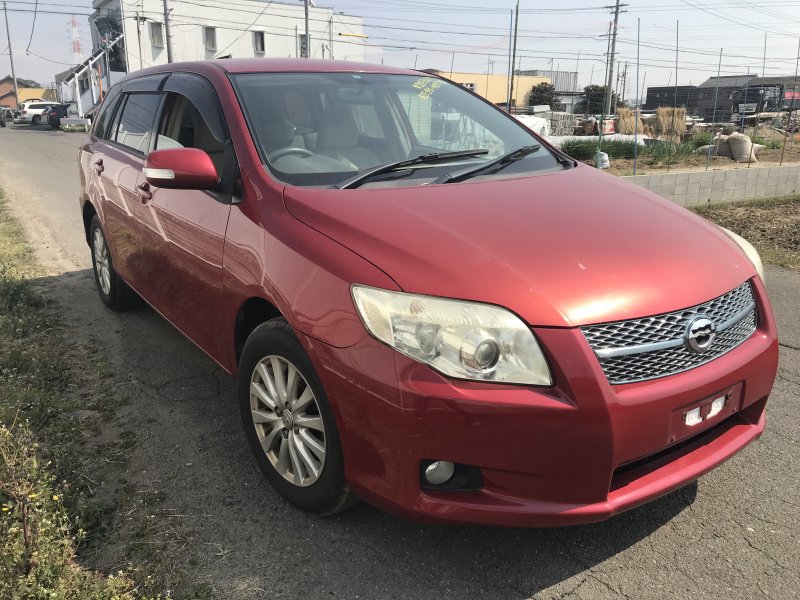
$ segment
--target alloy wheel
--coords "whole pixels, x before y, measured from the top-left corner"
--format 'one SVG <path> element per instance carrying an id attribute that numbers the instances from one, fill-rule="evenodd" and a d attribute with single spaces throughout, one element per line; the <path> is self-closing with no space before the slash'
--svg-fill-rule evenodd
<path id="1" fill-rule="evenodd" d="M 285 479 L 298 487 L 306 487 L 315 483 L 321 475 L 325 465 L 326 443 L 324 424 L 313 390 L 295 365 L 281 356 L 271 355 L 262 359 L 253 370 L 250 381 L 250 409 L 257 436 L 263 451 L 274 468 Z"/>
<path id="2" fill-rule="evenodd" d="M 98 282 L 103 293 L 106 295 L 110 294 L 111 286 L 111 277 L 109 255 L 107 246 L 102 231 L 97 227 L 94 232 L 93 247 L 95 267 Z"/>

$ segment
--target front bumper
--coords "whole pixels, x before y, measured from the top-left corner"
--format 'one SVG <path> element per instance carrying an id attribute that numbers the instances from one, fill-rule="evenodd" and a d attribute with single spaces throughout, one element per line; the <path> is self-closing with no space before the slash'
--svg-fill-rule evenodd
<path id="1" fill-rule="evenodd" d="M 757 332 L 734 350 L 709 363 L 680 374 L 644 382 L 615 386 L 609 385 L 595 357 L 578 329 L 536 329 L 536 334 L 546 353 L 556 382 L 552 389 L 453 381 L 367 337 L 349 349 L 332 348 L 309 338 L 303 339 L 331 401 L 343 446 L 347 481 L 359 496 L 387 511 L 419 521 L 528 526 L 549 526 L 599 521 L 649 501 L 691 482 L 732 456 L 764 432 L 764 408 L 777 371 L 777 337 L 769 304 L 760 281 L 754 287 L 760 312 Z M 467 492 L 422 490 L 420 484 L 420 462 L 426 460 L 445 460 L 480 467 L 484 484 L 481 490 Z M 676 429 L 675 417 L 683 408 L 730 391 L 733 413 L 699 424 L 689 434 Z"/>

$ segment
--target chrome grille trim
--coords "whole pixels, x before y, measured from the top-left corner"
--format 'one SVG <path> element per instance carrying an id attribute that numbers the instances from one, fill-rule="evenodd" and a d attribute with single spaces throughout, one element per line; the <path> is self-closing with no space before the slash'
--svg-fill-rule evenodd
<path id="1" fill-rule="evenodd" d="M 715 359 L 733 349 L 747 339 L 756 330 L 756 303 L 750 283 L 746 282 L 730 292 L 703 304 L 673 312 L 644 318 L 613 322 L 582 327 L 581 330 L 598 359 L 610 383 L 615 384 L 629 383 L 662 377 L 685 371 Z M 689 320 L 699 315 L 706 316 L 716 323 L 716 336 L 712 345 L 705 353 L 696 353 L 685 347 L 685 331 Z"/>

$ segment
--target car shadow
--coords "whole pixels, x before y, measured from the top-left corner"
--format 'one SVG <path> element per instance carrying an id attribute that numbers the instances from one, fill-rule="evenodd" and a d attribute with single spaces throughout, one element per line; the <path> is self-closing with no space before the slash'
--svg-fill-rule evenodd
<path id="1" fill-rule="evenodd" d="M 97 296 L 91 271 L 84 270 L 38 280 L 54 295 L 78 336 L 86 336 L 107 356 L 114 372 L 114 388 L 124 390 L 128 400 L 115 419 L 144 439 L 129 450 L 125 478 L 138 489 L 157 489 L 163 496 L 163 506 L 180 518 L 182 526 L 189 530 L 198 555 L 197 571 L 225 598 L 264 598 L 263 591 L 281 591 L 270 597 L 302 597 L 425 598 L 525 598 L 581 574 L 650 536 L 695 502 L 697 483 L 602 523 L 564 528 L 538 529 L 420 525 L 395 518 L 363 503 L 331 519 L 309 516 L 285 503 L 269 486 L 252 459 L 240 424 L 235 382 L 148 306 L 117 314 L 105 308 Z"/>
<path id="2" fill-rule="evenodd" d="M 57 135 L 62 135 L 66 133 L 58 129 L 51 127 L 48 123 L 36 125 L 18 123 L 20 124 L 8 124 L 8 129 L 24 131 L 35 133 L 51 133 Z"/>

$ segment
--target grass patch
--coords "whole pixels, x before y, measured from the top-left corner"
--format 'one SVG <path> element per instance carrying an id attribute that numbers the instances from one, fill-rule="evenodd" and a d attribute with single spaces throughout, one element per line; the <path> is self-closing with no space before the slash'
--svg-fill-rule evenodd
<path id="1" fill-rule="evenodd" d="M 664 142 L 645 146 L 639 146 L 637 153 L 639 158 L 648 164 L 652 165 L 681 160 L 693 155 L 695 147 L 691 141 L 678 144 Z M 561 149 L 570 156 L 576 159 L 593 165 L 595 154 L 598 148 L 598 141 L 586 140 L 568 140 L 562 144 Z M 603 140 L 600 144 L 600 150 L 608 155 L 610 159 L 633 159 L 636 143 L 614 140 Z"/>
<path id="2" fill-rule="evenodd" d="M 752 243 L 757 249 L 765 262 L 800 271 L 800 196 L 786 198 L 766 199 L 740 203 L 702 207 L 695 209 L 698 214 L 740 235 Z"/>
<path id="3" fill-rule="evenodd" d="M 179 521 L 162 508 L 158 491 L 144 491 L 123 480 L 129 451 L 142 440 L 113 423 L 116 411 L 128 401 L 113 389 L 112 372 L 100 351 L 79 341 L 64 327 L 55 306 L 35 280 L 44 273 L 26 239 L 24 229 L 11 216 L 0 189 L 0 597 L 4 600 L 73 599 L 210 598 L 207 588 L 187 584 L 184 567 L 192 555 Z M 113 430 L 112 441 L 101 444 L 101 431 Z"/>

